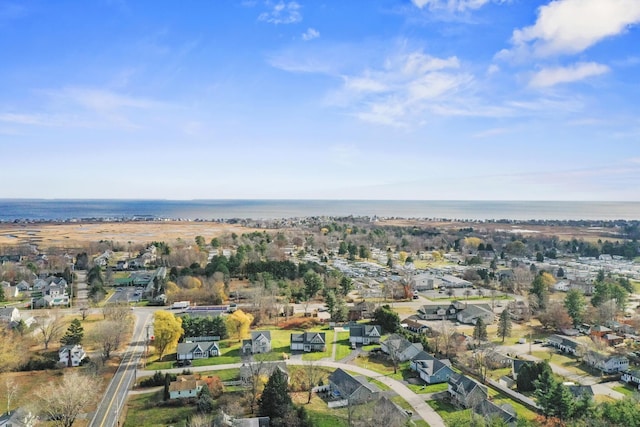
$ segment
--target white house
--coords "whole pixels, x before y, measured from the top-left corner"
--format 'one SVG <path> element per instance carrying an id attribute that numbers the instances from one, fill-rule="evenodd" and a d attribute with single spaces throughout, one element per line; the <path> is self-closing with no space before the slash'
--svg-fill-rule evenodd
<path id="1" fill-rule="evenodd" d="M 82 346 L 78 345 L 68 345 L 60 348 L 59 353 L 59 363 L 66 366 L 72 367 L 76 367 L 80 365 L 83 359 L 87 357 L 87 356 Z"/>
<path id="2" fill-rule="evenodd" d="M 180 376 L 176 381 L 172 382 L 169 386 L 169 393 L 170 399 L 189 398 L 197 397 L 198 394 L 202 387 L 206 385 L 204 381 L 194 379 L 192 376 Z"/>
<path id="3" fill-rule="evenodd" d="M 391 334 L 385 341 L 381 342 L 381 348 L 384 353 L 391 355 L 401 362 L 403 362 L 411 359 L 420 353 L 423 349 L 422 343 L 411 343 L 403 337 L 397 334 Z"/>
<path id="4" fill-rule="evenodd" d="M 627 371 L 629 367 L 629 362 L 627 358 L 623 356 L 609 355 L 604 354 L 594 351 L 588 351 L 583 358 L 585 363 L 607 374 Z"/>
<path id="5" fill-rule="evenodd" d="M 243 340 L 242 351 L 244 354 L 248 354 L 267 353 L 271 351 L 271 338 L 270 331 L 252 331 L 251 334 L 251 339 Z"/>

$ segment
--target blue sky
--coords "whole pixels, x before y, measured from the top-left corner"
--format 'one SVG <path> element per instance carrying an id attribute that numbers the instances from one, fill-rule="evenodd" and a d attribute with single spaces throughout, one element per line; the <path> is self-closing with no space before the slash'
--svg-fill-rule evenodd
<path id="1" fill-rule="evenodd" d="M 96 1 L 0 1 L 0 198 L 114 198 L 207 199 L 228 198 L 485 200 L 640 200 L 640 0 L 495 0 L 207 1 L 173 2 L 112 0 Z"/>

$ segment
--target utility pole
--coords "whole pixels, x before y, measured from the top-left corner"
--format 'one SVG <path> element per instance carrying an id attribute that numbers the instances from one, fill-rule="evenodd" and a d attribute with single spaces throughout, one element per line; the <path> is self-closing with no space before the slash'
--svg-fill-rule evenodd
<path id="1" fill-rule="evenodd" d="M 146 337 L 145 344 L 144 355 L 143 368 L 147 367 L 146 366 L 146 362 L 148 355 L 148 348 L 150 335 L 149 332 L 151 325 L 152 324 L 147 324 L 146 327 Z"/>

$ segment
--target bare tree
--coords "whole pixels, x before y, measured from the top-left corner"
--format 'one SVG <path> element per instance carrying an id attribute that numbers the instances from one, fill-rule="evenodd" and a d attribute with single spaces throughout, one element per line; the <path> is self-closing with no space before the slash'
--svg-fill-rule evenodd
<path id="1" fill-rule="evenodd" d="M 188 423 L 188 427 L 209 427 L 213 425 L 214 420 L 212 415 L 208 414 L 200 414 L 200 413 L 192 416 Z"/>
<path id="2" fill-rule="evenodd" d="M 307 404 L 311 402 L 312 395 L 312 391 L 314 387 L 318 383 L 322 376 L 322 372 L 317 364 L 312 360 L 308 360 L 305 364 L 304 370 L 307 382 L 308 392 L 308 400 Z"/>
<path id="3" fill-rule="evenodd" d="M 111 320 L 106 320 L 99 323 L 90 334 L 90 340 L 102 351 L 102 359 L 105 360 L 109 359 L 113 351 L 117 351 L 121 344 L 128 330 L 128 323 L 119 322 Z"/>
<path id="4" fill-rule="evenodd" d="M 241 368 L 241 376 L 246 386 L 247 398 L 252 414 L 255 413 L 255 408 L 259 396 L 263 389 L 267 379 L 266 373 L 267 369 L 265 365 L 265 360 L 264 355 L 258 354 L 253 357 L 255 361 L 251 361 L 247 358 L 245 364 L 244 362 Z"/>
<path id="5" fill-rule="evenodd" d="M 5 382 L 5 387 L 7 402 L 7 414 L 10 414 L 11 402 L 17 395 L 19 390 L 18 385 L 12 378 L 7 378 Z"/>
<path id="6" fill-rule="evenodd" d="M 61 381 L 57 383 L 51 382 L 40 388 L 36 395 L 39 401 L 40 412 L 46 416 L 46 418 L 52 420 L 52 425 L 59 427 L 71 427 L 81 412 L 87 410 L 87 408 L 97 400 L 99 393 L 101 378 L 97 376 L 91 376 L 83 375 L 77 372 L 73 372 L 65 375 Z"/>
<path id="7" fill-rule="evenodd" d="M 394 374 L 396 374 L 397 370 L 400 360 L 400 347 L 401 341 L 400 337 L 395 336 L 391 336 L 385 341 L 385 345 L 387 356 L 388 354 L 389 359 L 392 363 L 394 370 Z"/>
<path id="8" fill-rule="evenodd" d="M 131 316 L 130 314 L 131 312 L 130 308 L 128 304 L 123 302 L 119 302 L 112 304 L 106 304 L 102 310 L 104 319 L 114 321 L 121 323 L 126 323 Z"/>
<path id="9" fill-rule="evenodd" d="M 39 336 L 46 350 L 48 350 L 49 342 L 58 340 L 62 334 L 64 329 L 64 325 L 61 317 L 57 311 L 53 312 L 46 311 L 43 315 L 36 317 L 34 323 L 36 332 Z"/>

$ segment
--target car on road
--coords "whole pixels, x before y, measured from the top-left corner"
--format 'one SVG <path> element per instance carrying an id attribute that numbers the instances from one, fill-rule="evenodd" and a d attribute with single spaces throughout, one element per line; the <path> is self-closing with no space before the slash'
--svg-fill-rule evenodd
<path id="1" fill-rule="evenodd" d="M 123 291 L 123 288 L 120 287 L 116 289 L 116 292 L 120 292 Z"/>

